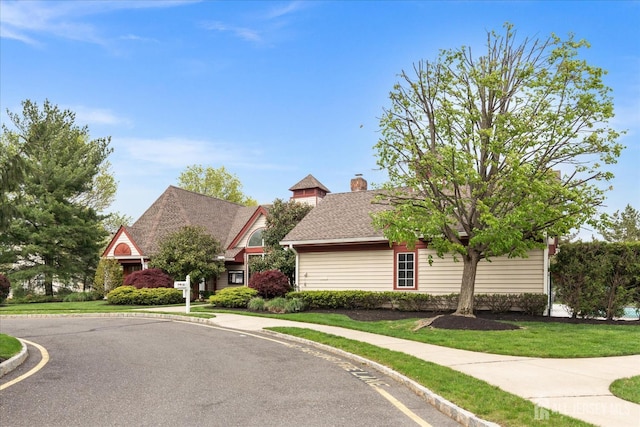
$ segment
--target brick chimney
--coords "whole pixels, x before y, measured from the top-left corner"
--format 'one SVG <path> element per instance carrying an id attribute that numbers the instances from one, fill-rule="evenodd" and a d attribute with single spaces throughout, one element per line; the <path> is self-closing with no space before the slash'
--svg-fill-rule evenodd
<path id="1" fill-rule="evenodd" d="M 366 191 L 367 189 L 367 182 L 363 177 L 362 179 L 362 174 L 356 174 L 355 178 L 352 178 L 350 182 L 350 187 L 352 192 L 361 191 Z"/>

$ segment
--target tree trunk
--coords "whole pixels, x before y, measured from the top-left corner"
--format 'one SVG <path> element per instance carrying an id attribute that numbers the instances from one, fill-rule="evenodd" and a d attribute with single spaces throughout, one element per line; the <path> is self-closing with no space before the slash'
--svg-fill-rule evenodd
<path id="1" fill-rule="evenodd" d="M 477 268 L 478 263 L 480 259 L 480 254 L 469 248 L 467 255 L 463 256 L 463 272 L 457 310 L 454 315 L 473 317 L 474 303 L 474 291 Z"/>

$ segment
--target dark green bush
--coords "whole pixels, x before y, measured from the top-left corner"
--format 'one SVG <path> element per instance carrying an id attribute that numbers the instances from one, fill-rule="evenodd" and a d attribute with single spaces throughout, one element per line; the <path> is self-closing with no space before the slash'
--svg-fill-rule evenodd
<path id="1" fill-rule="evenodd" d="M 486 307 L 493 313 L 504 313 L 510 311 L 515 304 L 515 303 L 519 295 L 505 294 L 479 294 L 474 296 L 474 306 L 478 309 Z"/>
<path id="2" fill-rule="evenodd" d="M 137 289 L 132 286 L 121 286 L 109 292 L 107 296 L 107 300 L 109 304 L 120 305 L 158 305 L 177 304 L 184 301 L 181 290 L 172 288 L 147 288 Z"/>
<path id="3" fill-rule="evenodd" d="M 11 289 L 11 285 L 9 280 L 5 275 L 1 274 L 0 275 L 0 304 L 4 303 L 9 294 Z"/>
<path id="4" fill-rule="evenodd" d="M 640 242 L 616 243 L 597 242 L 573 243 L 563 244 L 558 253 L 554 258 L 551 267 L 553 283 L 557 299 L 568 306 L 572 312 L 574 317 L 594 317 L 601 316 L 609 319 L 622 315 L 624 307 L 632 304 L 638 297 L 640 282 Z"/>
<path id="5" fill-rule="evenodd" d="M 214 295 L 209 298 L 209 302 L 215 307 L 236 308 L 246 308 L 250 300 L 258 295 L 258 291 L 254 289 L 242 286 L 238 287 L 228 287 L 216 292 Z"/>
<path id="6" fill-rule="evenodd" d="M 544 294 L 525 293 L 517 296 L 517 300 L 516 305 L 520 307 L 523 312 L 528 315 L 543 315 L 548 304 L 548 295 Z"/>

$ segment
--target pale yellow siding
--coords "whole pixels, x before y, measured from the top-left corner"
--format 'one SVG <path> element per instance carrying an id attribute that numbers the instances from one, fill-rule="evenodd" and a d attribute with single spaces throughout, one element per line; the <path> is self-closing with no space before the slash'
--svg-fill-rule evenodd
<path id="1" fill-rule="evenodd" d="M 126 233 L 121 233 L 111 247 L 109 252 L 106 257 L 113 257 L 114 255 L 114 250 L 117 245 L 121 243 L 124 243 L 128 245 L 131 249 L 131 256 L 140 256 L 140 254 L 136 247 L 135 247 L 127 237 Z"/>
<path id="2" fill-rule="evenodd" d="M 393 252 L 389 250 L 371 250 L 366 251 L 316 252 L 299 254 L 299 274 L 298 279 L 300 290 L 334 290 L 357 289 L 373 291 L 386 291 L 393 288 Z"/>
<path id="3" fill-rule="evenodd" d="M 238 248 L 238 247 L 242 248 L 246 247 L 248 240 L 255 230 L 266 227 L 266 218 L 264 215 L 260 215 L 252 225 L 242 237 L 241 239 L 235 247 Z"/>
<path id="4" fill-rule="evenodd" d="M 394 256 L 392 250 L 316 252 L 299 254 L 299 274 L 298 279 L 300 290 L 336 290 L 355 289 L 371 291 L 390 291 L 394 289 Z M 491 262 L 481 261 L 478 267 L 475 294 L 490 293 L 545 293 L 544 255 L 542 250 L 530 251 L 528 258 L 519 258 L 495 257 Z M 418 292 L 433 294 L 459 293 L 463 267 L 462 261 L 455 262 L 451 256 L 441 259 L 436 256 L 434 251 L 423 249 L 418 251 Z M 428 259 L 430 253 L 433 257 L 433 264 L 429 266 Z"/>
<path id="5" fill-rule="evenodd" d="M 500 257 L 492 258 L 491 262 L 484 260 L 479 263 L 477 272 L 475 290 L 475 294 L 494 293 L 541 293 L 545 292 L 544 271 L 544 258 L 542 249 L 529 252 L 529 258 L 516 258 Z M 462 260 L 455 262 L 451 256 L 441 259 L 436 256 L 434 250 L 419 250 L 418 260 L 419 264 L 419 286 L 421 291 L 433 294 L 445 294 L 459 292 L 461 281 L 463 266 Z M 429 266 L 428 259 L 430 253 L 433 257 L 433 264 Z"/>

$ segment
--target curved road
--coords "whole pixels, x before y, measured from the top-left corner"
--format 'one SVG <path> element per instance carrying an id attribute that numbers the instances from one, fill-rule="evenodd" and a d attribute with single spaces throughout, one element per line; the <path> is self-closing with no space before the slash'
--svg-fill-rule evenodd
<path id="1" fill-rule="evenodd" d="M 0 323 L 0 331 L 39 344 L 47 349 L 50 359 L 42 369 L 20 381 L 7 386 L 0 392 L 0 421 L 7 426 L 312 426 L 458 426 L 455 422 L 437 411 L 404 387 L 375 371 L 321 351 L 264 335 L 227 330 L 204 325 L 150 318 L 4 318 Z M 0 379 L 0 388 L 26 373 L 40 361 L 40 352 L 30 345 L 30 357 L 22 367 Z"/>

